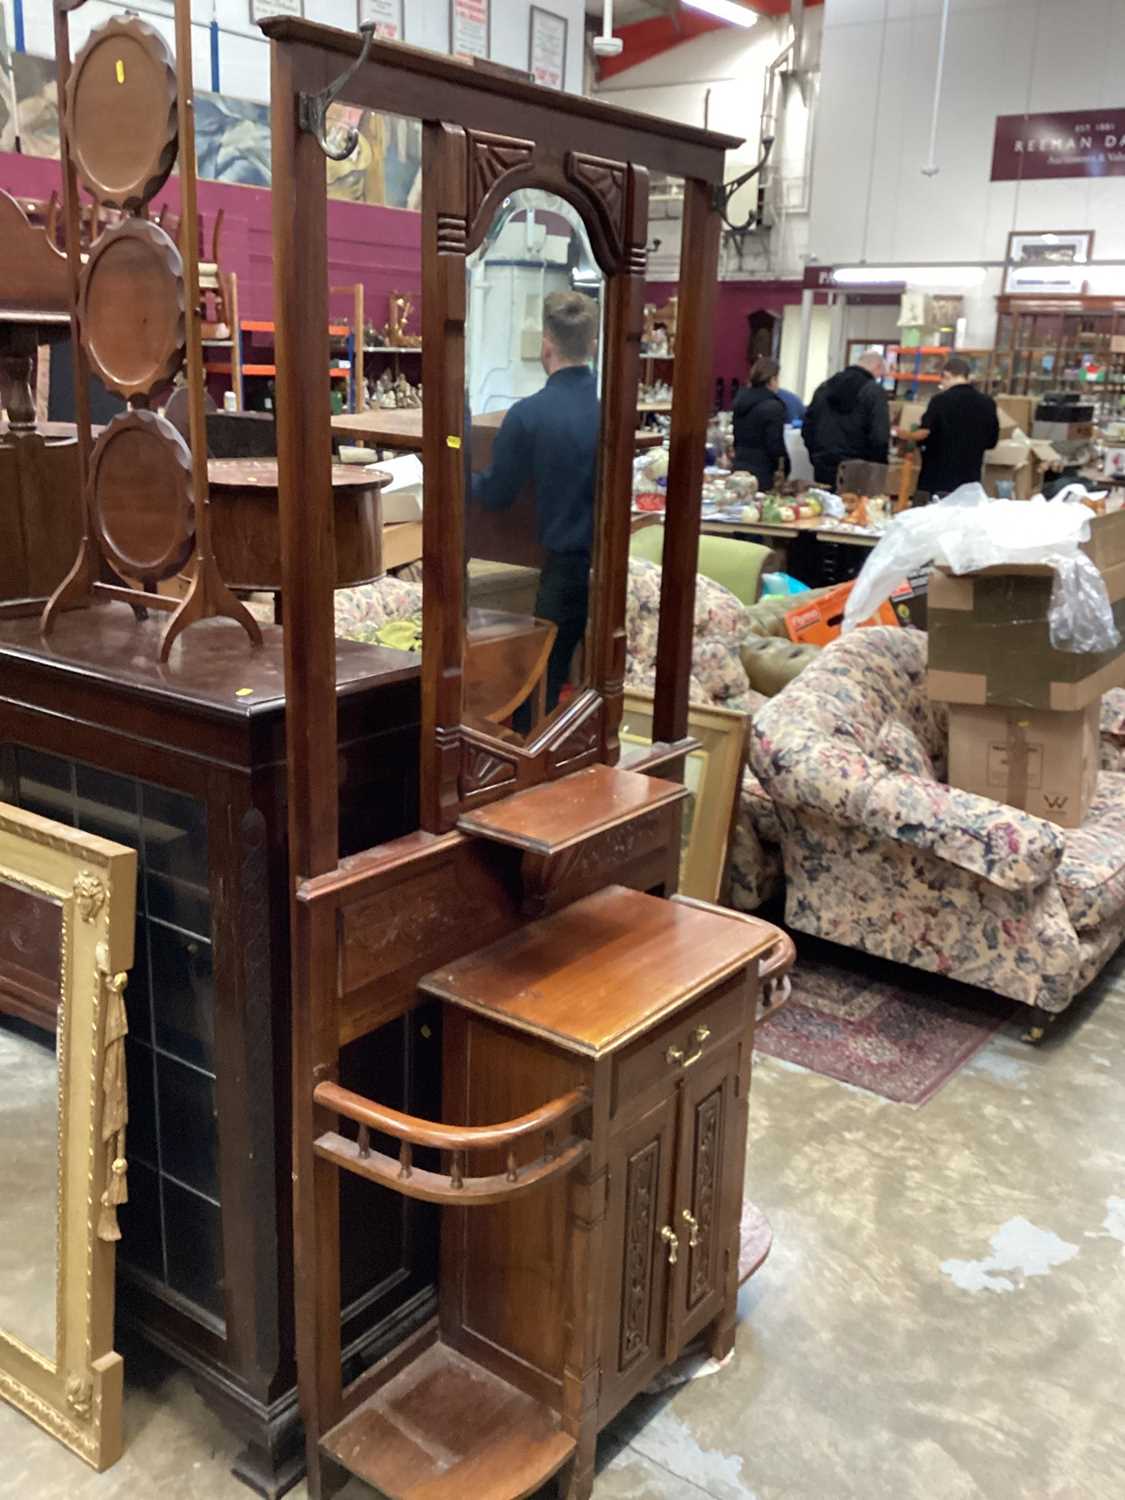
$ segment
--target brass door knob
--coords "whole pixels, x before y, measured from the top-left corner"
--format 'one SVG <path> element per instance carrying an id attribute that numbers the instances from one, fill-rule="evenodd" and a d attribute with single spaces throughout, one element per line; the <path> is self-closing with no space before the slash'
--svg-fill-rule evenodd
<path id="1" fill-rule="evenodd" d="M 669 1265 L 674 1265 L 678 1262 L 679 1239 L 677 1235 L 670 1226 L 666 1225 L 660 1230 L 660 1239 L 668 1246 L 667 1257 Z"/>
<path id="2" fill-rule="evenodd" d="M 698 1248 L 700 1241 L 699 1225 L 696 1219 L 688 1210 L 684 1209 L 682 1212 L 682 1218 L 689 1228 L 689 1237 L 688 1244 L 691 1249 Z"/>

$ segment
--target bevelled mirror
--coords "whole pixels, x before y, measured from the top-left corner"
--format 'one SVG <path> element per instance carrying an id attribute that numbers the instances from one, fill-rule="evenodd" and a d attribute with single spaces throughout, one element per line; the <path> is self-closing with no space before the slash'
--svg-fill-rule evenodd
<path id="1" fill-rule="evenodd" d="M 428 827 L 451 827 L 463 811 L 599 760 L 614 761 L 624 667 L 624 601 L 642 306 L 647 175 L 632 166 L 441 124 L 426 127 L 422 245 L 427 266 L 423 377 L 426 483 L 423 801 Z"/>
<path id="2" fill-rule="evenodd" d="M 0 802 L 0 1176 L 0 1395 L 99 1470 L 114 1462 L 121 1452 L 122 1361 L 112 1348 L 117 1207 L 127 1199 L 124 981 L 132 960 L 137 855 L 123 847 Z"/>
<path id="3" fill-rule="evenodd" d="M 582 219 L 568 200 L 541 188 L 518 189 L 497 205 L 481 246 L 467 259 L 466 392 L 470 430 L 466 513 L 465 629 L 463 667 L 465 723 L 526 746 L 590 683 L 587 641 L 595 542 L 601 411 L 601 337 L 605 282 Z"/>

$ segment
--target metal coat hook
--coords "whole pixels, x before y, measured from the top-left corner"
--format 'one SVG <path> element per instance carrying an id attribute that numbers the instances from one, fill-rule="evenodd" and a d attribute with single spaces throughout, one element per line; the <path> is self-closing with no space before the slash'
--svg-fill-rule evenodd
<path id="1" fill-rule="evenodd" d="M 302 93 L 299 98 L 298 124 L 301 130 L 314 135 L 324 155 L 332 161 L 341 161 L 350 156 L 357 146 L 359 133 L 355 126 L 346 126 L 345 144 L 339 148 L 331 146 L 327 137 L 327 118 L 329 108 L 342 93 L 352 78 L 367 60 L 375 34 L 375 22 L 367 22 L 360 25 L 358 30 L 363 39 L 363 46 L 357 58 L 333 83 L 317 93 Z"/>
<path id="2" fill-rule="evenodd" d="M 763 169 L 770 155 L 774 142 L 774 136 L 764 136 L 761 142 L 762 154 L 757 164 L 729 183 L 725 182 L 716 186 L 714 192 L 714 205 L 728 230 L 737 235 L 744 234 L 754 227 L 757 215 L 751 213 L 741 225 L 731 223 L 727 211 L 735 193 Z"/>

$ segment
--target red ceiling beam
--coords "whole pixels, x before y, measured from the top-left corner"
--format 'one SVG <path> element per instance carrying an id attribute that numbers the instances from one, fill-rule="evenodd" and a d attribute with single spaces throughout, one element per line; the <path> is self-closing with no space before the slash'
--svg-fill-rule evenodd
<path id="1" fill-rule="evenodd" d="M 598 58 L 598 77 L 606 79 L 653 58 L 684 42 L 711 31 L 730 28 L 723 22 L 680 5 L 667 14 L 617 27 L 614 32 L 624 44 L 622 53 L 615 57 Z M 785 15 L 790 11 L 790 0 L 742 0 L 746 8 L 770 17 Z M 807 5 L 822 3 L 822 0 L 806 0 Z"/>

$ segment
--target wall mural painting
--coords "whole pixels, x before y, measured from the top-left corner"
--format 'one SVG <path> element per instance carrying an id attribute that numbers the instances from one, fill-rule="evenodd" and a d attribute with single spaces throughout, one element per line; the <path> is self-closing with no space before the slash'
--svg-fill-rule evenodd
<path id="1" fill-rule="evenodd" d="M 360 142 L 351 157 L 341 163 L 327 163 L 329 198 L 396 208 L 421 209 L 421 127 L 419 121 L 336 105 L 330 112 L 330 126 L 356 125 Z M 196 126 L 198 177 L 207 180 L 268 188 L 271 181 L 269 107 L 265 104 L 200 90 L 196 94 Z M 4 34 L 0 9 L 0 150 L 16 150 L 32 156 L 59 157 L 59 132 L 54 60 L 23 53 L 11 54 L 1 45 Z"/>
<path id="2" fill-rule="evenodd" d="M 13 60 L 16 100 L 16 116 L 20 150 L 25 154 L 40 157 L 59 157 L 59 122 L 54 60 L 23 53 L 14 53 Z"/>
<path id="3" fill-rule="evenodd" d="M 0 3 L 0 151 L 14 151 L 16 147 L 16 101 L 12 54 L 8 46 L 4 6 Z"/>

